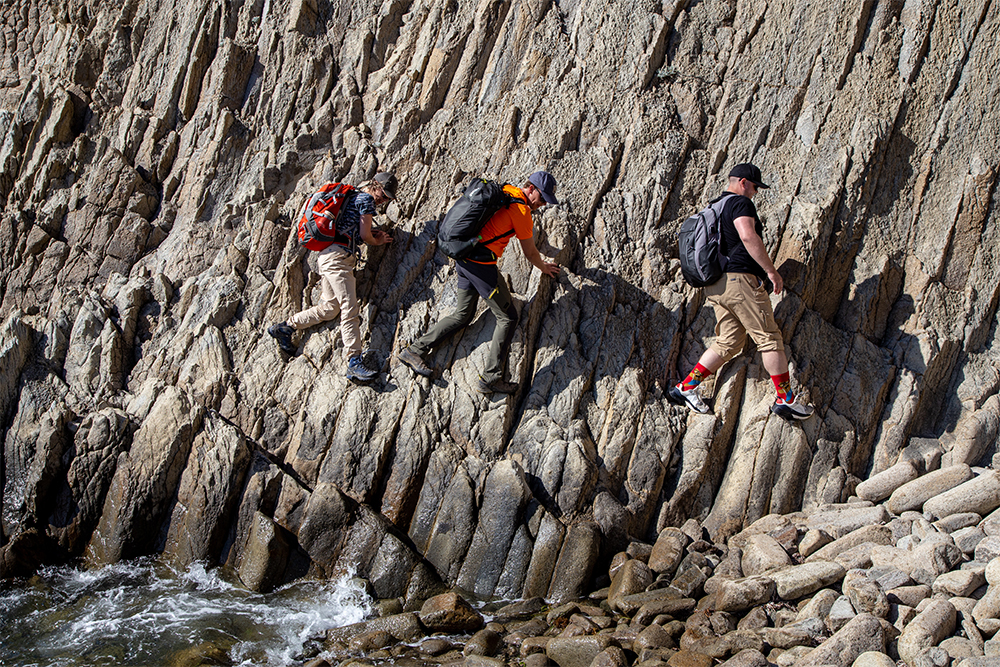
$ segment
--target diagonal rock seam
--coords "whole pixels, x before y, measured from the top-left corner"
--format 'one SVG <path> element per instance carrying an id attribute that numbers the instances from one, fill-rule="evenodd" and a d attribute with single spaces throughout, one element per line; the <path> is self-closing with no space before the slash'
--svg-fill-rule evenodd
<path id="1" fill-rule="evenodd" d="M 3 466 L 3 572 L 32 571 L 39 529 L 61 559 L 103 552 L 116 511 L 163 510 L 150 543 L 131 536 L 127 549 L 228 562 L 255 588 L 356 566 L 382 594 L 417 599 L 439 583 L 474 582 L 477 593 L 571 595 L 627 537 L 650 541 L 664 528 L 696 517 L 722 540 L 765 514 L 848 499 L 862 478 L 889 469 L 915 435 L 938 438 L 951 465 L 986 463 L 995 452 L 997 373 L 992 354 L 998 296 L 993 203 L 1000 166 L 995 148 L 976 137 L 975 118 L 989 125 L 990 35 L 996 3 L 887 7 L 864 1 L 829 6 L 630 1 L 603 5 L 412 0 L 343 6 L 182 5 L 175 16 L 145 2 L 90 10 L 71 3 L 63 16 L 4 14 L 12 37 L 0 52 L 0 251 Z M 718 191 L 725 168 L 746 158 L 760 162 L 776 187 L 761 204 L 771 248 L 790 288 L 777 306 L 798 381 L 819 410 L 817 424 L 794 430 L 766 417 L 770 383 L 753 353 L 708 383 L 718 416 L 692 417 L 665 404 L 661 390 L 701 352 L 715 322 L 678 276 L 672 236 L 678 221 Z M 432 382 L 414 379 L 391 356 L 448 308 L 455 281 L 433 245 L 435 219 L 469 176 L 485 173 L 516 182 L 538 166 L 556 173 L 564 206 L 543 211 L 535 223 L 538 243 L 566 268 L 558 284 L 538 277 L 513 247 L 501 265 L 524 306 L 509 370 L 523 385 L 512 402 L 488 401 L 468 391 L 489 333 L 489 316 L 477 320 L 433 359 L 443 373 Z M 360 277 L 365 334 L 384 373 L 376 389 L 351 388 L 342 377 L 336 322 L 308 333 L 296 358 L 285 362 L 262 333 L 268 323 L 315 299 L 316 283 L 289 230 L 299 199 L 323 180 L 362 180 L 383 166 L 397 172 L 403 197 L 381 219 L 397 232 L 394 247 L 369 253 Z M 149 412 L 169 393 L 198 426 L 162 474 L 176 486 L 141 492 L 113 473 L 156 434 Z M 199 488 L 211 531 L 195 530 Z M 494 526 L 483 512 L 488 499 L 508 523 Z M 502 476 L 512 496 L 488 497 Z"/>

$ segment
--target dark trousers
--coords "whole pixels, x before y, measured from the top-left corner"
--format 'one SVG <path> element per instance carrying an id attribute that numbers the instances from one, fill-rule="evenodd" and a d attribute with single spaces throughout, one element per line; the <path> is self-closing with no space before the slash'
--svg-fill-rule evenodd
<path id="1" fill-rule="evenodd" d="M 456 263 L 458 276 L 458 296 L 456 309 L 436 323 L 429 331 L 410 346 L 413 351 L 422 356 L 455 333 L 468 325 L 474 317 L 480 296 L 485 299 L 496 318 L 496 322 L 486 367 L 481 376 L 487 383 L 503 377 L 503 370 L 518 320 L 518 314 L 506 283 L 495 264 L 479 264 L 461 260 Z"/>

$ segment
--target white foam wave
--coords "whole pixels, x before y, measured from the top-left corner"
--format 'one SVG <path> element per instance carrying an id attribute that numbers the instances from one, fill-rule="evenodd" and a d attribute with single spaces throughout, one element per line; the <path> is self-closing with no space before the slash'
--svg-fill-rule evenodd
<path id="1" fill-rule="evenodd" d="M 197 563 L 180 573 L 148 560 L 114 565 L 91 571 L 55 567 L 44 570 L 33 586 L 6 591 L 0 597 L 0 626 L 16 623 L 22 637 L 30 637 L 31 645 L 22 648 L 23 661 L 6 662 L 12 656 L 0 648 L 0 664 L 26 665 L 39 663 L 62 667 L 100 663 L 96 658 L 110 653 L 125 658 L 120 664 L 155 664 L 180 648 L 207 643 L 230 649 L 230 657 L 238 664 L 277 667 L 293 663 L 311 640 L 321 638 L 327 629 L 361 621 L 372 612 L 373 605 L 362 586 L 348 576 L 336 581 L 298 581 L 267 595 L 250 592 L 226 580 L 219 571 Z"/>

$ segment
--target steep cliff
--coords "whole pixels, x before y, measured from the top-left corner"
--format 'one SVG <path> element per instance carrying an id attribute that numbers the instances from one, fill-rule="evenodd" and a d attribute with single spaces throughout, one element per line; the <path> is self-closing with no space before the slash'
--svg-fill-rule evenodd
<path id="1" fill-rule="evenodd" d="M 860 480 L 889 467 L 913 436 L 938 438 L 947 464 L 989 461 L 1000 424 L 1000 359 L 993 350 L 1000 275 L 993 199 L 998 167 L 997 5 L 979 0 L 879 2 L 441 0 L 86 3 L 8 3 L 0 51 L 0 256 L 3 575 L 83 555 L 93 565 L 163 551 L 177 562 L 227 562 L 252 588 L 355 566 L 381 596 L 420 595 L 440 579 L 486 596 L 569 598 L 589 585 L 594 565 L 636 538 L 652 541 L 660 529 L 694 516 L 721 540 L 764 515 L 845 500 Z M 767 245 L 788 287 L 775 302 L 798 385 L 819 414 L 799 427 L 771 416 L 772 388 L 752 349 L 706 385 L 715 415 L 693 415 L 666 403 L 661 389 L 694 363 L 714 329 L 712 312 L 680 278 L 674 234 L 681 220 L 721 190 L 730 166 L 752 159 L 773 188 L 758 198 Z M 489 175 L 517 183 L 540 167 L 557 176 L 562 204 L 535 215 L 536 244 L 566 267 L 558 280 L 542 277 L 513 246 L 501 262 L 522 310 L 509 370 L 523 387 L 513 398 L 472 391 L 493 326 L 488 312 L 434 357 L 435 379 L 417 378 L 393 356 L 454 304 L 454 272 L 434 245 L 436 221 L 471 175 Z M 379 220 L 396 238 L 390 246 L 367 251 L 359 278 L 368 361 L 386 371 L 374 385 L 359 388 L 345 380 L 336 321 L 303 335 L 300 354 L 287 360 L 263 330 L 319 297 L 313 258 L 296 246 L 291 223 L 304 196 L 325 180 L 359 181 L 388 169 L 400 178 L 399 198 Z"/>

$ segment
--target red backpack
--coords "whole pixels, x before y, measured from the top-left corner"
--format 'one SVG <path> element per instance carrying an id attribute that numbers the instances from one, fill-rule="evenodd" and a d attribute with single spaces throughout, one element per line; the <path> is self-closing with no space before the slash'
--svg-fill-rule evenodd
<path id="1" fill-rule="evenodd" d="M 322 187 L 306 201 L 300 213 L 298 225 L 298 243 L 309 250 L 318 251 L 323 250 L 335 242 L 350 247 L 353 241 L 348 235 L 338 231 L 337 223 L 342 206 L 356 189 L 350 185 L 338 183 L 328 183 Z"/>

